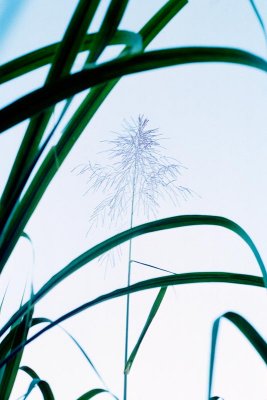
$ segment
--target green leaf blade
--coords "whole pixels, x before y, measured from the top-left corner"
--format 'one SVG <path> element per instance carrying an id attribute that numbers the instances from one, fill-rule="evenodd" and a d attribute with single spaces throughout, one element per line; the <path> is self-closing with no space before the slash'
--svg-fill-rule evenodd
<path id="1" fill-rule="evenodd" d="M 164 287 L 162 288 L 161 288 L 153 304 L 145 324 L 143 329 L 132 352 L 131 353 L 125 367 L 124 374 L 129 374 L 131 368 L 135 358 L 141 345 L 144 338 L 151 324 L 157 313 L 165 295 L 167 288 L 168 287 Z"/>
<path id="2" fill-rule="evenodd" d="M 238 314 L 234 312 L 227 312 L 218 318 L 217 318 L 213 324 L 212 333 L 211 347 L 210 360 L 209 377 L 208 394 L 208 399 L 212 398 L 211 397 L 213 379 L 215 362 L 215 357 L 217 341 L 219 331 L 220 321 L 224 318 L 228 320 L 234 324 L 243 335 L 247 338 L 249 342 L 254 348 L 263 361 L 267 364 L 267 343 L 263 338 L 257 331 L 245 318 Z"/>
<path id="3" fill-rule="evenodd" d="M 163 277 L 155 278 L 139 282 L 130 286 L 114 290 L 114 291 L 100 296 L 68 312 L 38 332 L 30 338 L 22 345 L 15 349 L 12 354 L 0 361 L 0 368 L 8 362 L 16 353 L 20 351 L 23 346 L 27 345 L 49 330 L 77 314 L 104 302 L 112 300 L 130 294 L 146 290 L 163 287 L 167 287 L 175 285 L 180 285 L 202 283 L 218 283 L 237 284 L 253 286 L 264 288 L 264 283 L 262 278 L 260 277 L 249 275 L 220 272 L 196 272 L 192 273 L 186 273 L 174 275 L 168 275 Z M 17 320 L 23 310 L 14 314 L 5 327 L 2 328 L 0 335 L 1 336 L 9 324 Z M 38 301 L 40 297 L 33 299 L 33 303 Z"/>

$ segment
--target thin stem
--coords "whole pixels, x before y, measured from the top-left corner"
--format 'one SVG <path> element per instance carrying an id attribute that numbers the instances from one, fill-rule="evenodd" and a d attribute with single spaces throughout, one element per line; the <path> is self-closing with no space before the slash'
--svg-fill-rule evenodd
<path id="1" fill-rule="evenodd" d="M 129 327 L 130 305 L 130 296 L 131 295 L 127 294 L 126 301 L 126 317 L 125 340 L 124 364 L 124 366 L 125 366 L 128 360 L 128 351 L 129 331 Z M 136 154 L 135 156 L 135 160 L 133 177 L 132 194 L 131 205 L 130 224 L 130 228 L 134 227 L 133 226 L 134 216 L 135 189 L 136 185 L 136 165 L 137 163 L 136 158 Z M 127 286 L 130 286 L 131 282 L 131 267 L 132 245 L 132 240 L 131 238 L 129 242 L 128 263 L 128 269 Z M 127 400 L 127 391 L 128 375 L 124 373 L 124 387 L 123 400 Z M 137 145 L 137 149 L 138 151 L 138 147 Z"/>

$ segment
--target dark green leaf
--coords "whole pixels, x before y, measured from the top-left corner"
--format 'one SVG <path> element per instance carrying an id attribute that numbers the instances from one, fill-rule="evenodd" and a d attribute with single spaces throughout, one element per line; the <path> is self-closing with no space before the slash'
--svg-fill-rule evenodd
<path id="1" fill-rule="evenodd" d="M 130 286 L 114 290 L 114 291 L 100 296 L 93 300 L 88 302 L 65 314 L 38 332 L 30 338 L 22 345 L 25 346 L 53 327 L 85 310 L 107 301 L 130 294 L 142 291 L 155 288 L 197 283 L 224 283 L 241 284 L 262 287 L 264 287 L 263 279 L 260 277 L 248 275 L 219 272 L 197 272 L 193 273 L 188 273 L 173 275 L 169 275 L 162 277 L 147 280 L 139 282 Z M 20 351 L 22 346 L 20 346 L 16 349 L 5 359 L 0 361 L 0 368 L 7 363 L 16 353 Z M 15 313 L 8 324 L 17 319 L 19 314 Z M 1 330 L 3 331 L 5 327 Z"/>
<path id="2" fill-rule="evenodd" d="M 0 67 L 0 85 L 12 79 L 14 79 L 22 75 L 30 72 L 51 63 L 59 47 L 60 43 L 58 42 L 34 51 L 28 54 L 24 55 L 5 64 Z M 110 42 L 110 45 L 123 45 L 127 46 L 127 53 L 132 54 L 139 53 L 142 49 L 142 42 L 141 35 L 137 33 L 129 31 L 122 30 L 116 32 Z M 94 34 L 87 34 L 79 52 L 90 50 L 91 45 L 97 34 L 93 33 Z"/>
<path id="3" fill-rule="evenodd" d="M 209 381 L 208 394 L 209 392 L 208 398 L 212 397 L 211 396 L 213 377 L 214 371 L 215 355 L 218 335 L 220 322 L 223 317 L 228 320 L 234 324 L 248 340 L 253 347 L 254 347 L 256 351 L 267 365 L 267 344 L 265 341 L 252 325 L 244 318 L 240 315 L 234 312 L 227 312 L 215 320 L 212 331 L 211 351 L 210 362 Z"/>
<path id="4" fill-rule="evenodd" d="M 237 224 L 229 219 L 217 216 L 201 215 L 182 215 L 154 221 L 138 226 L 120 233 L 104 241 L 85 252 L 72 261 L 51 278 L 32 298 L 32 305 L 33 305 L 66 278 L 83 266 L 112 248 L 126 241 L 138 236 L 148 233 L 164 230 L 188 226 L 208 225 L 215 226 L 220 226 L 230 230 L 238 235 L 249 246 L 255 257 L 262 274 L 266 286 L 267 288 L 267 276 L 265 267 L 261 257 L 254 243 L 247 233 Z M 27 311 L 28 303 L 27 303 L 16 312 L 0 331 L 0 336 L 19 318 Z"/>
<path id="5" fill-rule="evenodd" d="M 252 67 L 262 71 L 267 72 L 267 63 L 264 59 L 253 54 L 239 49 L 214 47 L 213 48 L 203 47 L 184 47 L 153 51 L 126 57 L 117 59 L 97 66 L 88 67 L 87 69 L 59 79 L 55 82 L 45 85 L 44 87 L 24 96 L 0 111 L 0 132 L 1 132 L 24 120 L 33 116 L 61 101 L 89 88 L 123 76 L 144 71 L 184 64 L 194 63 L 220 62 L 237 64 Z"/>
<path id="6" fill-rule="evenodd" d="M 155 300 L 151 309 L 148 317 L 143 329 L 131 354 L 125 366 L 124 374 L 129 374 L 131 368 L 134 360 L 140 347 L 145 335 L 151 324 L 158 310 L 165 295 L 167 288 L 168 287 L 163 287 L 165 288 L 161 288 Z"/>

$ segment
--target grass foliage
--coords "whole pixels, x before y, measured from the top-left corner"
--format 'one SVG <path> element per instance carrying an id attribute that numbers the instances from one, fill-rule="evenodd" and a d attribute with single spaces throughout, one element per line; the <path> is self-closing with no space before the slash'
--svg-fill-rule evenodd
<path id="1" fill-rule="evenodd" d="M 24 229 L 57 171 L 96 112 L 122 76 L 149 70 L 183 64 L 209 62 L 236 63 L 267 72 L 267 61 L 253 54 L 236 48 L 206 47 L 189 47 L 147 51 L 146 48 L 162 30 L 187 4 L 187 0 L 170 0 L 150 18 L 139 32 L 134 32 L 118 29 L 129 1 L 123 0 L 111 0 L 98 32 L 87 34 L 101 0 L 79 0 L 62 40 L 31 52 L 0 66 L 0 83 L 4 83 L 46 65 L 51 65 L 44 85 L 3 108 L 0 112 L 0 133 L 29 118 L 29 122 L 5 186 L 0 203 L 0 272 L 2 272 L 20 237 L 25 234 Z M 267 287 L 267 276 L 265 266 L 255 245 L 247 233 L 234 222 L 222 217 L 206 215 L 189 215 L 157 220 L 131 228 L 110 238 L 81 254 L 58 272 L 37 292 L 32 294 L 30 300 L 19 307 L 0 330 L 0 400 L 9 400 L 19 371 L 26 373 L 30 377 L 31 382 L 23 398 L 27 398 L 34 388 L 38 387 L 43 399 L 55 399 L 51 387 L 29 366 L 21 366 L 21 360 L 25 346 L 47 331 L 84 310 L 115 298 L 158 287 L 159 291 L 140 336 L 125 365 L 125 374 L 129 374 L 137 355 L 142 349 L 142 342 L 164 299 L 165 292 L 169 286 L 213 282 L 254 286 L 260 288 Z M 89 262 L 122 243 L 149 232 L 198 225 L 220 226 L 234 232 L 250 247 L 259 267 L 259 276 L 218 272 L 200 272 L 180 274 L 168 274 L 162 277 L 139 282 L 103 295 L 66 313 L 55 321 L 34 317 L 34 305 L 68 277 Z M 224 318 L 232 322 L 247 339 L 263 360 L 267 363 L 267 345 L 256 329 L 242 316 L 228 311 L 214 322 L 212 334 L 208 391 L 210 399 L 220 398 L 212 395 L 212 386 L 216 346 L 220 320 Z M 60 117 L 60 121 L 70 106 L 73 96 L 88 88 L 87 94 L 65 125 L 61 137 L 52 149 L 45 153 L 56 129 L 46 132 L 54 109 L 59 101 L 66 100 L 65 107 Z M 124 50 L 112 61 L 95 64 L 105 49 L 114 44 L 124 44 Z M 116 398 L 107 388 L 91 388 L 76 400 L 90 399 L 105 392 Z M 90 51 L 83 67 L 79 72 L 70 73 L 79 52 Z M 150 174 L 159 179 L 157 171 L 150 169 L 153 164 L 142 164 L 143 175 Z M 265 35 L 265 27 L 255 4 L 251 1 L 252 8 Z M 46 325 L 32 335 L 30 329 L 44 323 Z M 177 174 L 179 166 L 175 165 L 174 170 L 166 169 L 170 176 Z M 120 208 L 115 206 L 114 215 L 120 213 Z M 115 171 L 114 180 L 120 178 L 119 172 Z"/>

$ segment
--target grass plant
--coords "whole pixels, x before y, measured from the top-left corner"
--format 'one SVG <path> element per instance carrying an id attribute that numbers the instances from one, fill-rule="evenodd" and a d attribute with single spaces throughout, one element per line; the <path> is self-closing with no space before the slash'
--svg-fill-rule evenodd
<path id="1" fill-rule="evenodd" d="M 43 399 L 54 400 L 53 389 L 38 373 L 33 366 L 20 365 L 25 347 L 39 336 L 73 316 L 99 304 L 120 297 L 155 288 L 159 291 L 137 342 L 129 356 L 127 346 L 125 361 L 125 376 L 129 373 L 138 352 L 142 351 L 142 342 L 164 300 L 165 292 L 169 286 L 221 282 L 262 288 L 267 287 L 267 277 L 265 265 L 252 239 L 238 224 L 224 217 L 207 215 L 191 215 L 175 216 L 134 226 L 133 220 L 137 191 L 140 195 L 139 204 L 144 207 L 151 202 L 156 208 L 155 197 L 157 184 L 171 191 L 172 185 L 164 186 L 171 176 L 177 176 L 181 165 L 166 163 L 160 158 L 153 164 L 151 148 L 146 160 L 139 165 L 131 160 L 130 183 L 132 191 L 128 201 L 130 213 L 130 228 L 98 244 L 79 255 L 47 281 L 37 292 L 30 294 L 30 298 L 16 310 L 12 310 L 10 317 L 0 330 L 0 400 L 9 400 L 20 369 L 32 379 L 24 398 L 29 398 L 34 388 L 38 387 Z M 187 4 L 188 0 L 169 0 L 147 21 L 139 32 L 119 30 L 120 23 L 127 9 L 128 0 L 110 0 L 98 32 L 87 34 L 102 0 L 79 0 L 61 41 L 39 49 L 10 61 L 0 67 L 0 82 L 3 84 L 45 65 L 51 65 L 43 86 L 16 100 L 0 110 L 0 133 L 29 118 L 29 122 L 2 193 L 0 203 L 0 272 L 2 273 L 20 237 L 27 234 L 23 231 L 39 203 L 63 162 L 95 114 L 122 76 L 163 67 L 193 63 L 234 63 L 267 72 L 267 63 L 265 59 L 246 51 L 234 48 L 212 47 L 186 47 L 146 51 L 147 47 L 164 28 Z M 196 272 L 180 274 L 168 273 L 164 276 L 131 284 L 130 275 L 126 286 L 104 294 L 69 311 L 52 322 L 35 315 L 35 305 L 63 281 L 91 261 L 124 242 L 131 244 L 133 238 L 148 233 L 189 226 L 193 228 L 199 225 L 219 226 L 237 234 L 252 252 L 259 268 L 259 276 L 222 272 Z M 237 327 L 241 334 L 245 336 L 261 358 L 267 363 L 267 344 L 254 326 L 241 315 L 229 311 L 214 321 L 211 339 L 211 347 L 208 395 L 209 399 L 215 399 L 212 388 L 217 338 L 221 318 L 227 319 Z M 55 136 L 56 127 L 68 110 L 74 96 L 87 88 L 87 93 L 63 127 L 62 133 L 55 145 L 51 147 L 51 141 Z M 114 44 L 124 44 L 124 50 L 109 62 L 99 63 L 99 58 L 105 49 Z M 116 398 L 106 387 L 90 388 L 76 400 L 87 400 L 107 392 Z M 57 103 L 64 100 L 65 106 L 53 129 L 48 132 L 48 126 Z M 75 73 L 70 72 L 78 54 L 85 50 L 89 52 L 82 69 Z M 121 201 L 110 198 L 109 206 L 115 217 L 120 211 Z M 250 0 L 251 5 L 262 31 L 266 35 L 263 21 L 254 1 Z M 146 120 L 140 116 L 136 126 L 126 128 L 131 132 L 145 128 Z M 149 186 L 138 180 L 140 166 L 143 178 L 148 177 Z M 118 156 L 118 143 L 114 140 L 112 152 L 113 156 Z M 112 181 L 117 184 L 116 179 L 124 179 L 116 170 Z M 120 136 L 121 143 L 126 147 L 128 156 L 127 142 Z M 91 177 L 94 179 L 95 167 L 91 164 Z M 144 141 L 144 153 L 151 143 Z M 134 261 L 129 249 L 129 261 Z M 32 334 L 32 327 L 40 329 Z M 159 176 L 160 167 L 164 173 Z M 45 328 L 38 327 L 45 322 Z M 103 177 L 108 176 L 105 169 Z M 94 186 L 99 184 L 92 180 Z M 154 136 L 153 129 L 149 134 Z"/>

